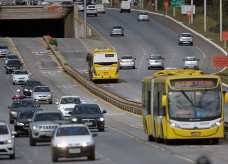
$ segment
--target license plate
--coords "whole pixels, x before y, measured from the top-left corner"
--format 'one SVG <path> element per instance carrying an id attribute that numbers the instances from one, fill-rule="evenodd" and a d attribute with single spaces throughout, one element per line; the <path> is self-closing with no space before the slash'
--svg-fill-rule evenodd
<path id="1" fill-rule="evenodd" d="M 93 125 L 93 123 L 91 122 L 85 122 L 86 125 Z"/>
<path id="2" fill-rule="evenodd" d="M 73 154 L 74 153 L 80 153 L 81 152 L 80 149 L 69 149 L 69 153 Z"/>
<path id="3" fill-rule="evenodd" d="M 104 72 L 105 75 L 110 74 L 108 72 Z"/>
<path id="4" fill-rule="evenodd" d="M 191 135 L 193 136 L 197 136 L 201 135 L 201 132 L 192 132 Z"/>
<path id="5" fill-rule="evenodd" d="M 46 132 L 46 136 L 52 136 L 53 134 L 53 132 Z"/>

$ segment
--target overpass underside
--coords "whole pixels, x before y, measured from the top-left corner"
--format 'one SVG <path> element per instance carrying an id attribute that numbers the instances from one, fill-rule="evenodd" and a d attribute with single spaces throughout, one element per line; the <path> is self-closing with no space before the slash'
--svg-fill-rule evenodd
<path id="1" fill-rule="evenodd" d="M 53 37 L 60 38 L 75 38 L 74 21 L 74 6 L 4 6 L 0 8 L 0 37 L 41 37 L 44 35 L 49 35 Z"/>

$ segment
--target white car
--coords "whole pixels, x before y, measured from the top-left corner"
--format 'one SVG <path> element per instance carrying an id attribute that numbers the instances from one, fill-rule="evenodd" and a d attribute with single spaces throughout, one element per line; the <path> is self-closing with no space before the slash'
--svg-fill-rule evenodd
<path id="1" fill-rule="evenodd" d="M 191 44 L 189 45 L 193 46 L 193 37 L 191 33 L 182 33 L 177 37 L 179 37 L 178 44 L 178 45 L 187 44 Z"/>
<path id="2" fill-rule="evenodd" d="M 201 60 L 194 56 L 188 56 L 190 57 L 185 57 L 187 58 L 183 59 L 184 63 L 184 69 L 192 69 L 199 70 L 199 61 Z"/>
<path id="3" fill-rule="evenodd" d="M 96 6 L 98 14 L 99 13 L 104 13 L 105 15 L 105 6 L 102 4 L 97 4 Z"/>
<path id="4" fill-rule="evenodd" d="M 59 102 L 56 102 L 57 108 L 57 109 L 61 111 L 64 117 L 70 117 L 70 116 L 69 112 L 73 112 L 72 111 L 76 104 L 81 104 L 82 102 L 81 98 L 77 96 L 63 96 L 61 97 Z"/>
<path id="5" fill-rule="evenodd" d="M 138 19 L 137 20 L 139 21 L 144 20 L 149 21 L 149 17 L 148 12 L 140 12 L 136 15 L 138 15 Z"/>
<path id="6" fill-rule="evenodd" d="M 78 6 L 78 10 L 80 11 L 84 11 L 84 5 L 81 1 L 78 1 L 74 3 Z"/>
<path id="7" fill-rule="evenodd" d="M 8 126 L 5 121 L 0 121 L 0 148 L 1 152 L 0 150 L 0 155 L 9 155 L 10 159 L 14 159 L 15 157 L 15 147 L 13 135 L 17 134 L 16 133 L 14 130 L 11 135 L 11 132 Z"/>
<path id="8" fill-rule="evenodd" d="M 86 11 L 86 15 L 89 16 L 87 15 L 92 15 L 97 16 L 97 9 L 95 5 L 88 5 Z"/>
<path id="9" fill-rule="evenodd" d="M 13 71 L 12 77 L 13 85 L 18 84 L 23 84 L 28 80 L 30 79 L 30 74 L 26 71 L 28 70 L 14 70 L 14 73 Z"/>
<path id="10" fill-rule="evenodd" d="M 84 156 L 88 158 L 88 160 L 95 160 L 95 144 L 92 136 L 96 136 L 98 134 L 91 134 L 91 133 L 87 126 L 83 124 L 62 124 L 64 125 L 59 125 L 56 129 L 53 137 L 51 141 L 51 146 L 52 160 L 53 162 L 57 162 L 59 158 L 67 158 L 82 157 Z"/>

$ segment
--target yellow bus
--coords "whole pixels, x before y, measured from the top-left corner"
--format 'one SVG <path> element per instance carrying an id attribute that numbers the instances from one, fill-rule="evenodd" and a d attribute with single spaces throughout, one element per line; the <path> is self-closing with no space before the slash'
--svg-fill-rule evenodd
<path id="1" fill-rule="evenodd" d="M 91 80 L 95 81 L 96 80 L 107 80 L 112 79 L 118 82 L 119 77 L 119 73 L 118 56 L 116 51 L 115 53 L 112 49 L 108 48 L 109 49 L 96 48 L 98 49 L 94 49 L 93 53 L 88 55 L 87 57 L 88 65 L 88 69 L 89 75 Z"/>
<path id="2" fill-rule="evenodd" d="M 202 71 L 192 70 L 175 70 L 166 70 L 157 72 L 152 76 L 142 78 L 142 113 L 143 129 L 144 133 L 148 135 L 148 140 L 151 141 L 164 142 L 167 144 L 171 144 L 176 139 L 202 139 L 213 144 L 218 144 L 220 138 L 224 138 L 224 107 L 223 102 L 228 103 L 228 93 L 223 92 L 220 78 L 215 75 L 205 75 Z"/>

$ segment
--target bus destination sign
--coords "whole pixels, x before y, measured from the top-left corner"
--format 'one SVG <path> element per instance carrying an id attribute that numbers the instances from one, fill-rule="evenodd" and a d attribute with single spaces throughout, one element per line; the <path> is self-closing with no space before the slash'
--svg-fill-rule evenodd
<path id="1" fill-rule="evenodd" d="M 172 87 L 175 88 L 179 89 L 188 88 L 207 88 L 216 87 L 217 85 L 217 79 L 211 79 L 207 78 L 203 79 L 202 78 L 200 79 L 179 79 L 171 80 L 170 82 Z"/>

